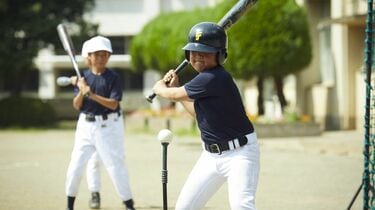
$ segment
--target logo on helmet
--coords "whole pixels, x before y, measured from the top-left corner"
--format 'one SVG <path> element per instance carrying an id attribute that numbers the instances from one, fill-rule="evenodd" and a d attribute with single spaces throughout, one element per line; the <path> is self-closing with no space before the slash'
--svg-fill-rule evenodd
<path id="1" fill-rule="evenodd" d="M 195 40 L 198 41 L 199 41 L 202 35 L 202 31 L 197 30 L 195 36 Z"/>

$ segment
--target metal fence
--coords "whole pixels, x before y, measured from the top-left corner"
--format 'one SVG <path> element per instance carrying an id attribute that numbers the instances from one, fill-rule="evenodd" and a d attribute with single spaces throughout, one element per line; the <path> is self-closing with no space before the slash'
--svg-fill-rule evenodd
<path id="1" fill-rule="evenodd" d="M 368 0 L 368 4 L 366 24 L 365 54 L 366 93 L 365 120 L 365 129 L 364 148 L 363 152 L 364 156 L 364 168 L 362 184 L 363 188 L 363 210 L 375 210 L 374 195 L 375 195 L 374 188 L 375 162 L 375 149 L 374 151 L 375 143 L 375 97 L 374 88 L 375 90 L 374 81 L 372 78 L 372 72 L 374 60 L 374 23 L 373 0 Z"/>

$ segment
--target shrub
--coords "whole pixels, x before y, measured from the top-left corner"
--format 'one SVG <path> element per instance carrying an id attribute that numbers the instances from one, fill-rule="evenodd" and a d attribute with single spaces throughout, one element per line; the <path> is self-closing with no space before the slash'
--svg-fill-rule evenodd
<path id="1" fill-rule="evenodd" d="M 43 101 L 39 99 L 22 97 L 16 96 L 13 96 L 0 100 L 0 128 L 11 127 L 37 127 L 52 126 L 57 123 L 57 116 L 55 111 L 49 102 Z"/>

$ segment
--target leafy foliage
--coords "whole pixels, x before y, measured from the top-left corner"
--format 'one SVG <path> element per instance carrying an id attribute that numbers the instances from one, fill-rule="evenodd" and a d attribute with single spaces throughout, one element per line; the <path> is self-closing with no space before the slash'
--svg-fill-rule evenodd
<path id="1" fill-rule="evenodd" d="M 18 96 L 14 96 L 4 99 L 0 100 L 0 128 L 11 127 L 15 126 L 18 127 L 28 127 L 49 126 L 53 126 L 57 121 L 57 116 L 52 106 L 48 102 L 44 102 L 39 99 L 27 98 L 22 98 Z"/>
<path id="2" fill-rule="evenodd" d="M 297 5 L 294 0 L 263 0 L 258 2 L 257 5 L 240 20 L 235 27 L 228 32 L 230 41 L 229 48 L 229 53 L 230 57 L 227 64 L 233 71 L 234 76 L 239 78 L 248 79 L 254 76 L 269 77 L 267 76 L 278 77 L 282 77 L 299 71 L 309 64 L 312 56 L 310 39 L 307 18 L 304 10 Z"/>
<path id="3" fill-rule="evenodd" d="M 22 90 L 22 86 L 24 79 L 25 72 L 32 68 L 33 60 L 37 55 L 38 51 L 42 48 L 52 44 L 63 50 L 57 36 L 56 27 L 60 22 L 66 22 L 77 23 L 78 27 L 77 35 L 81 34 L 86 35 L 96 33 L 97 26 L 89 23 L 86 23 L 82 16 L 85 11 L 89 11 L 94 5 L 94 0 L 67 0 L 63 1 L 55 0 L 35 0 L 31 1 L 17 0 L 1 0 L 0 3 L 0 60 L 0 83 L 2 83 L 11 90 L 12 94 L 19 94 Z"/>
<path id="4" fill-rule="evenodd" d="M 209 9 L 196 9 L 192 11 L 184 11 L 161 14 L 144 26 L 142 32 L 136 36 L 133 40 L 130 52 L 132 59 L 132 66 L 137 71 L 143 71 L 147 69 L 156 69 L 163 72 L 167 71 L 171 68 L 176 67 L 184 58 L 184 52 L 182 48 L 186 43 L 187 38 L 190 28 L 197 23 L 203 21 L 213 21 L 209 11 Z"/>
<path id="5" fill-rule="evenodd" d="M 229 42 L 228 59 L 225 65 L 235 78 L 249 79 L 255 76 L 260 76 L 264 77 L 271 76 L 282 77 L 301 70 L 311 61 L 311 46 L 308 27 L 307 18 L 304 10 L 297 5 L 293 0 L 261 0 L 232 27 L 228 32 Z M 236 0 L 226 0 L 219 4 L 214 8 L 210 8 L 196 9 L 192 11 L 179 12 L 164 14 L 157 17 L 146 25 L 142 31 L 133 41 L 131 49 L 132 63 L 134 70 L 141 71 L 148 69 L 154 69 L 164 72 L 178 65 L 184 59 L 184 53 L 180 50 L 186 43 L 188 33 L 191 27 L 200 22 L 205 21 L 218 22 L 230 9 L 234 5 L 239 1 Z"/>

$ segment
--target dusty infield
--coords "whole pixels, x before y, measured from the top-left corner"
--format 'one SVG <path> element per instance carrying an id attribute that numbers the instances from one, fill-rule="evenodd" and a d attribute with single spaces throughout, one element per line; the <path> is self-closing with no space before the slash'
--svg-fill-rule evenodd
<path id="1" fill-rule="evenodd" d="M 261 147 L 261 170 L 256 202 L 259 210 L 292 210 L 296 209 L 319 210 L 346 209 L 361 181 L 363 165 L 362 148 L 363 134 L 351 131 L 347 132 L 329 132 L 317 137 L 278 138 L 266 139 L 259 139 Z M 47 130 L 43 131 L 0 131 L 0 210 L 17 210 L 46 209 L 50 210 L 65 209 L 66 201 L 64 191 L 65 175 L 69 160 L 73 143 L 74 130 Z M 126 158 L 130 175 L 130 181 L 136 204 L 137 210 L 147 210 L 162 209 L 161 162 L 161 146 L 157 138 L 157 133 L 150 132 L 146 134 L 127 130 L 125 142 Z M 198 136 L 181 136 L 175 135 L 172 142 L 168 148 L 168 196 L 169 208 L 173 209 L 179 191 L 201 150 Z M 106 172 L 103 167 L 102 174 L 102 209 L 107 210 L 124 209 Z M 224 185 L 208 203 L 205 209 L 224 210 L 230 210 L 227 199 L 227 189 Z M 76 202 L 76 209 L 89 209 L 87 204 L 89 195 L 84 174 Z M 361 193 L 352 209 L 361 209 L 362 205 Z"/>

